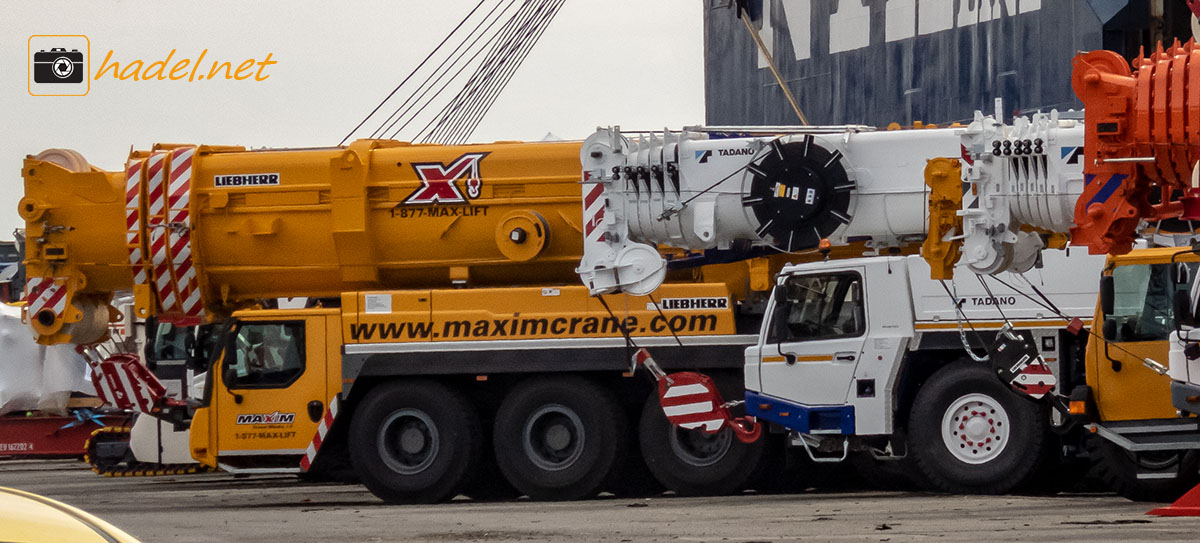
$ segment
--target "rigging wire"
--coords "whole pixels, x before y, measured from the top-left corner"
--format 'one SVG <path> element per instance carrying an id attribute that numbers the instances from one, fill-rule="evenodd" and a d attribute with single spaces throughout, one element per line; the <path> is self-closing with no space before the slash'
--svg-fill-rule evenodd
<path id="1" fill-rule="evenodd" d="M 513 17 L 502 32 L 504 40 L 494 44 L 462 90 L 419 132 L 418 141 L 448 144 L 459 144 L 464 142 L 474 130 L 495 101 L 544 32 L 563 4 L 563 0 L 544 0 L 539 3 L 528 2 L 522 9 L 528 8 L 525 12 Z"/>
<path id="2" fill-rule="evenodd" d="M 479 0 L 422 61 L 411 71 L 344 136 L 338 145 L 344 144 L 369 125 L 375 126 L 367 138 L 396 138 L 415 126 L 422 126 L 411 140 L 449 144 L 462 143 L 469 139 L 563 6 L 566 0 L 494 0 Z"/>
<path id="3" fill-rule="evenodd" d="M 938 281 L 951 299 L 956 312 L 959 316 L 958 323 L 958 332 L 964 349 L 970 357 L 976 362 L 988 362 L 990 359 L 990 354 L 986 354 L 982 356 L 976 355 L 967 337 L 962 325 L 964 321 L 980 343 L 984 345 L 984 341 L 980 333 L 975 329 L 973 324 L 962 309 L 962 305 L 966 299 L 959 299 L 956 291 L 956 287 L 951 280 L 951 286 L 955 287 L 952 292 L 951 288 L 946 286 L 946 280 Z"/>
<path id="4" fill-rule="evenodd" d="M 503 61 L 496 62 L 494 58 L 489 58 L 472 77 L 468 83 L 447 107 L 443 109 L 446 113 L 430 120 L 430 124 L 437 123 L 430 131 L 427 141 L 441 143 L 452 141 L 467 122 L 472 112 L 477 109 L 481 99 L 482 90 L 491 86 L 496 69 L 503 65 Z M 514 40 L 510 39 L 498 47 L 507 48 Z M 523 31 L 519 27 L 516 31 Z"/>
<path id="5" fill-rule="evenodd" d="M 1001 317 L 1003 322 L 1011 326 L 1011 322 L 1004 313 L 998 298 L 995 297 L 990 288 L 985 282 L 982 274 L 976 274 L 976 277 L 980 283 L 982 285 L 990 300 L 994 302 L 995 306 Z"/>
<path id="6" fill-rule="evenodd" d="M 518 10 L 484 45 L 477 54 L 488 51 L 488 53 L 464 86 L 442 109 L 439 113 L 428 122 L 425 127 L 418 131 L 418 141 L 429 141 L 429 134 L 424 137 L 419 136 L 431 125 L 436 122 L 440 125 L 445 122 L 449 111 L 457 111 L 462 105 L 463 98 L 471 87 L 476 86 L 480 73 L 480 69 L 495 62 L 494 53 L 498 42 L 508 44 L 513 40 L 514 34 L 522 26 L 521 22 L 527 20 L 533 16 L 534 8 L 530 1 L 526 0 Z"/>
<path id="7" fill-rule="evenodd" d="M 509 0 L 507 4 L 499 3 L 485 16 L 485 20 L 491 19 L 481 31 L 482 22 L 465 37 L 460 43 L 422 84 L 373 132 L 371 137 L 380 137 L 391 131 L 389 138 L 393 138 L 416 118 L 454 82 L 465 68 L 471 64 L 486 48 L 488 43 L 495 39 L 495 33 L 466 61 L 460 62 L 491 30 L 501 19 L 501 17 L 517 0 Z M 426 100 L 426 95 L 448 75 L 452 76 Z M 411 116 L 398 128 L 392 129 L 411 112 Z M 500 9 L 500 15 L 492 16 Z M 412 111 L 420 103 L 420 107 Z M 448 61 L 450 66 L 446 67 Z"/>
<path id="8" fill-rule="evenodd" d="M 675 341 L 679 347 L 685 347 L 677 334 L 675 328 L 671 325 L 670 321 L 663 312 L 660 304 L 654 297 L 652 293 L 648 293 L 647 295 L 649 299 L 654 306 L 659 316 L 667 326 L 667 327 Z"/>
<path id="9" fill-rule="evenodd" d="M 523 63 L 534 46 L 540 39 L 565 0 L 554 0 L 555 5 L 543 17 L 538 26 L 531 30 L 532 34 L 515 54 L 510 58 L 504 60 L 509 64 L 504 69 L 499 79 L 493 83 L 492 87 L 484 97 L 479 107 L 463 130 L 458 136 L 456 143 L 462 143 L 472 134 L 484 117 L 488 113 L 498 97 L 508 85 L 516 71 Z"/>
<path id="10" fill-rule="evenodd" d="M 523 63 L 531 50 L 547 29 L 550 22 L 565 0 L 558 0 L 558 5 L 536 32 L 536 33 L 522 51 L 518 53 L 516 59 L 505 72 L 499 82 L 491 93 L 485 97 L 483 109 L 473 117 L 465 133 L 461 134 L 457 142 L 462 143 L 472 134 L 482 120 L 490 110 L 499 96 L 508 85 L 516 71 Z"/>
<path id="11" fill-rule="evenodd" d="M 449 40 L 474 14 L 484 3 L 487 0 L 480 0 L 471 10 L 437 46 L 382 100 L 337 144 L 341 146 L 373 116 L 378 112 L 380 108 L 398 92 L 400 88 L 412 78 Z"/>
<path id="12" fill-rule="evenodd" d="M 1021 274 L 1014 274 L 1023 279 L 1044 301 L 1044 303 L 1036 299 L 1025 292 L 1009 284 L 997 276 L 993 275 L 991 277 L 1006 287 L 1033 302 L 1037 305 L 1049 311 L 1061 319 L 1069 323 L 1076 318 L 1066 314 L 1051 302 L 1048 297 L 1044 294 L 1030 281 Z M 1110 341 L 1094 331 L 1091 328 L 1085 327 L 1080 331 L 1090 336 L 1094 337 L 1115 349 L 1138 360 L 1142 360 L 1147 358 L 1123 347 L 1118 343 Z"/>

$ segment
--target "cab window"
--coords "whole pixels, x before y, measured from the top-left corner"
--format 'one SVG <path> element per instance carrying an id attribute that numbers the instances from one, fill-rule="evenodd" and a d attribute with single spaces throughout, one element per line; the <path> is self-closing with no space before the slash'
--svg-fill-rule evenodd
<path id="1" fill-rule="evenodd" d="M 232 339 L 233 343 L 226 358 L 226 385 L 230 388 L 281 388 L 293 382 L 303 373 L 305 362 L 303 324 L 299 322 L 287 323 L 247 323 L 243 322 Z"/>
<path id="2" fill-rule="evenodd" d="M 148 358 L 155 361 L 164 361 L 187 360 L 189 356 L 188 349 L 190 348 L 192 329 L 188 327 L 178 327 L 170 323 L 158 322 L 155 327 L 151 347 L 148 351 Z"/>
<path id="3" fill-rule="evenodd" d="M 782 298 L 776 300 L 776 304 L 782 304 L 775 314 L 786 319 L 786 326 L 771 326 L 773 336 L 783 335 L 787 337 L 773 337 L 772 342 L 806 341 L 860 336 L 865 333 L 866 327 L 860 275 L 853 272 L 837 272 L 837 273 L 794 276 L 788 278 L 784 286 Z"/>
<path id="4" fill-rule="evenodd" d="M 1173 296 L 1177 289 L 1187 290 L 1190 286 L 1186 281 L 1179 285 L 1172 285 L 1169 268 L 1173 265 L 1183 267 L 1188 277 L 1194 277 L 1198 263 L 1183 263 L 1165 264 L 1131 265 L 1116 267 L 1112 272 L 1114 288 L 1113 313 L 1104 315 L 1106 321 L 1111 320 L 1116 324 L 1116 336 L 1111 340 L 1119 342 L 1152 341 L 1166 340 L 1169 333 L 1174 330 L 1173 311 Z"/>

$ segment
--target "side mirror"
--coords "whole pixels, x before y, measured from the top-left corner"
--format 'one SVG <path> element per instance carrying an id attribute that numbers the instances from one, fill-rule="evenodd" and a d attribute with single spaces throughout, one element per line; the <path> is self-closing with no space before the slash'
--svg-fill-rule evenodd
<path id="1" fill-rule="evenodd" d="M 189 350 L 189 356 L 186 362 L 186 367 L 198 373 L 207 371 L 208 367 L 209 361 L 203 352 L 198 352 Z"/>
<path id="2" fill-rule="evenodd" d="M 146 339 L 144 346 L 144 360 L 148 363 L 152 363 L 157 361 L 156 345 L 158 340 L 157 331 L 158 327 L 157 319 L 154 315 L 146 319 L 143 328 Z"/>
<path id="3" fill-rule="evenodd" d="M 185 356 L 191 357 L 195 347 L 195 333 L 196 329 L 193 327 L 184 328 L 184 350 Z"/>
<path id="4" fill-rule="evenodd" d="M 774 306 L 771 318 L 771 335 L 776 341 L 781 342 L 790 335 L 790 331 L 787 325 L 788 309 L 786 305 L 786 288 L 782 285 L 776 285 L 772 292 L 772 297 L 774 301 Z"/>
<path id="5" fill-rule="evenodd" d="M 1113 341 L 1117 335 L 1117 323 L 1115 319 L 1108 318 L 1103 321 L 1102 332 L 1103 336 L 1106 341 Z"/>
<path id="6" fill-rule="evenodd" d="M 243 396 L 233 391 L 231 385 L 237 380 L 237 372 L 235 368 L 229 367 L 225 369 L 222 375 L 224 384 L 226 388 L 231 394 L 235 404 L 241 404 L 243 400 Z"/>
<path id="7" fill-rule="evenodd" d="M 1188 281 L 1187 274 L 1188 276 L 1187 268 L 1181 263 L 1173 263 L 1170 267 L 1170 280 L 1173 285 L 1179 285 Z"/>
<path id="8" fill-rule="evenodd" d="M 231 367 L 227 367 L 224 371 L 222 375 L 222 379 L 224 384 L 225 384 L 226 388 L 230 388 L 232 384 L 236 381 L 237 377 L 237 372 L 235 368 Z"/>
<path id="9" fill-rule="evenodd" d="M 785 297 L 786 293 L 786 288 L 782 285 L 777 285 L 773 286 L 771 297 L 776 301 L 775 309 L 778 313 L 780 306 L 779 301 Z"/>
<path id="10" fill-rule="evenodd" d="M 1101 276 L 1100 289 L 1100 298 L 1101 310 L 1104 315 L 1110 315 L 1114 313 L 1114 280 L 1112 276 Z"/>
<path id="11" fill-rule="evenodd" d="M 1182 326 L 1190 326 L 1195 327 L 1197 318 L 1192 311 L 1191 298 L 1189 292 L 1185 290 L 1177 290 L 1174 295 L 1173 302 L 1173 312 L 1177 331 Z"/>

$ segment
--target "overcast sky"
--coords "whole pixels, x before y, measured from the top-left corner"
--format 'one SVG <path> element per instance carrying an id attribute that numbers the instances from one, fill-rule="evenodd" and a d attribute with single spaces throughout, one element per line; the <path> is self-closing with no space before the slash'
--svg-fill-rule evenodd
<path id="1" fill-rule="evenodd" d="M 20 171 L 22 158 L 50 147 L 74 148 L 101 169 L 121 169 L 131 145 L 144 150 L 157 141 L 280 147 L 334 145 L 433 48 L 478 0 L 400 1 L 145 2 L 121 1 L 66 2 L 33 1 L 5 2 L 0 35 L 0 239 L 12 239 L 11 230 L 23 224 L 15 210 L 23 191 Z M 512 139 L 539 140 L 549 132 L 566 139 L 584 138 L 600 125 L 655 129 L 703 123 L 702 0 L 569 0 L 471 138 L 478 142 Z M 172 62 L 209 50 L 205 63 L 214 58 L 238 61 L 271 53 L 277 64 L 266 69 L 267 81 L 144 82 L 116 81 L 108 77 L 92 82 L 87 97 L 34 97 L 27 94 L 27 39 L 33 34 L 84 34 L 90 38 L 92 73 L 111 48 L 114 59 L 162 60 L 172 48 L 177 50 Z"/>

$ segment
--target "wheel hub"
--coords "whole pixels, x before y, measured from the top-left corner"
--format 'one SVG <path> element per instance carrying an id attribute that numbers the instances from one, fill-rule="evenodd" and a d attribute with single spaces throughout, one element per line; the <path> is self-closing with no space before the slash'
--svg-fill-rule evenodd
<path id="1" fill-rule="evenodd" d="M 670 434 L 669 440 L 672 450 L 677 457 L 689 465 L 696 467 L 706 467 L 717 463 L 729 452 L 732 441 L 732 430 L 725 428 L 718 432 L 710 434 L 697 430 L 689 430 L 673 427 L 669 430 Z"/>
<path id="2" fill-rule="evenodd" d="M 570 445 L 571 433 L 567 427 L 561 424 L 555 424 L 546 429 L 545 440 L 545 444 L 550 448 L 556 451 L 561 451 L 565 449 Z"/>
<path id="3" fill-rule="evenodd" d="M 417 454 L 423 449 L 427 440 L 424 431 L 416 425 L 406 425 L 401 434 L 399 442 L 401 450 L 408 454 Z"/>
<path id="4" fill-rule="evenodd" d="M 389 468 L 398 473 L 408 475 L 419 473 L 429 467 L 436 460 L 440 447 L 440 436 L 436 425 L 428 414 L 421 410 L 406 408 L 395 411 L 380 425 L 377 439 L 379 456 Z"/>
<path id="5" fill-rule="evenodd" d="M 560 404 L 548 404 L 539 408 L 526 419 L 523 432 L 523 449 L 528 459 L 540 469 L 551 471 L 563 470 L 573 465 L 583 452 L 586 436 L 582 420 L 574 411 Z"/>
<path id="6" fill-rule="evenodd" d="M 1003 407 L 997 400 L 985 394 L 974 393 L 965 395 L 952 402 L 944 414 L 941 426 L 943 443 L 956 459 L 969 464 L 982 464 L 993 460 L 1000 455 L 1009 441 L 1010 433 L 1009 419 Z"/>

